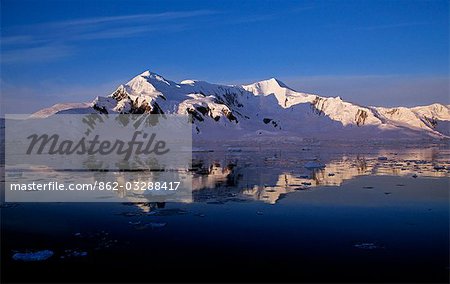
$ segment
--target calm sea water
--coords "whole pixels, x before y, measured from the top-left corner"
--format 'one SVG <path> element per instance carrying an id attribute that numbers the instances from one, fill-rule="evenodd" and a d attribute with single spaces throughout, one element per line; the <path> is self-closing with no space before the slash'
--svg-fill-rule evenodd
<path id="1" fill-rule="evenodd" d="M 332 146 L 314 143 L 306 145 L 239 145 L 199 146 L 194 154 L 193 179 L 193 201 L 184 203 L 131 203 L 125 198 L 122 203 L 5 203 L 1 209 L 1 276 L 3 282 L 175 282 L 222 281 L 335 282 L 449 282 L 449 193 L 450 151 L 441 145 L 415 147 L 375 145 L 355 147 L 351 145 Z M 55 254 L 45 261 L 27 262 L 13 260 L 13 253 L 50 250 Z"/>

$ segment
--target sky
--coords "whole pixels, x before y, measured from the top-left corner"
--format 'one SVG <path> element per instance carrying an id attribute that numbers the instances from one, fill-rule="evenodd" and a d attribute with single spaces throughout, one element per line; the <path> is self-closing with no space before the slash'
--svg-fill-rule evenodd
<path id="1" fill-rule="evenodd" d="M 90 101 L 98 95 L 104 96 L 114 91 L 118 85 L 147 70 L 157 73 L 170 80 L 198 79 L 213 83 L 244 84 L 275 77 L 294 89 L 326 96 L 339 96 L 345 100 L 364 105 L 391 106 L 410 106 L 430 104 L 436 102 L 449 104 L 449 1 L 426 0 L 292 1 L 134 1 L 107 0 L 79 1 L 72 0 L 45 1 L 1 0 L 1 40 L 0 77 L 2 100 L 2 112 L 7 113 L 29 113 L 59 102 L 79 102 Z"/>

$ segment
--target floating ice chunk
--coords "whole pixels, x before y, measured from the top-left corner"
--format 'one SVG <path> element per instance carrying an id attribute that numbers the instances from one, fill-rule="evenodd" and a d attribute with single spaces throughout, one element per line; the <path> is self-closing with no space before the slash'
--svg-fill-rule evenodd
<path id="1" fill-rule="evenodd" d="M 189 213 L 186 210 L 177 208 L 172 208 L 174 209 L 162 209 L 154 212 L 157 212 L 153 215 L 158 216 L 168 216 L 183 215 Z"/>
<path id="2" fill-rule="evenodd" d="M 304 159 L 308 161 L 317 161 L 318 159 L 318 158 L 314 156 L 312 157 L 305 157 Z"/>
<path id="3" fill-rule="evenodd" d="M 81 252 L 75 252 L 74 251 L 73 256 L 81 256 L 79 257 L 87 256 L 88 253 L 84 251 L 79 251 Z"/>
<path id="4" fill-rule="evenodd" d="M 271 157 L 267 157 L 263 160 L 268 161 L 276 161 L 279 159 L 275 156 Z"/>
<path id="5" fill-rule="evenodd" d="M 116 215 L 120 215 L 126 217 L 132 217 L 144 215 L 144 213 L 135 211 L 129 212 L 131 211 L 126 211 L 128 212 L 124 212 L 116 213 Z"/>
<path id="6" fill-rule="evenodd" d="M 164 222 L 152 222 L 150 223 L 149 223 L 152 228 L 162 228 L 166 226 L 168 224 Z"/>
<path id="7" fill-rule="evenodd" d="M 199 153 L 204 152 L 213 152 L 215 151 L 211 149 L 207 149 L 192 147 L 192 152 L 201 152 Z"/>
<path id="8" fill-rule="evenodd" d="M 305 168 L 310 169 L 318 169 L 327 167 L 323 164 L 317 161 L 311 161 L 307 162 L 304 166 Z"/>
<path id="9" fill-rule="evenodd" d="M 358 243 L 354 245 L 355 248 L 367 250 L 372 250 L 380 248 L 379 246 L 374 243 Z"/>
<path id="10" fill-rule="evenodd" d="M 43 250 L 41 251 L 30 252 L 20 253 L 15 253 L 12 257 L 14 260 L 19 261 L 29 262 L 34 261 L 42 261 L 46 260 L 52 256 L 54 255 L 53 251 L 49 250 Z"/>
<path id="11" fill-rule="evenodd" d="M 65 250 L 65 256 L 61 256 L 61 258 L 70 257 L 83 257 L 88 255 L 88 252 L 84 251 L 70 250 Z"/>
<path id="12" fill-rule="evenodd" d="M 0 203 L 0 208 L 14 208 L 20 205 L 17 203 L 13 203 L 9 202 L 7 203 Z"/>

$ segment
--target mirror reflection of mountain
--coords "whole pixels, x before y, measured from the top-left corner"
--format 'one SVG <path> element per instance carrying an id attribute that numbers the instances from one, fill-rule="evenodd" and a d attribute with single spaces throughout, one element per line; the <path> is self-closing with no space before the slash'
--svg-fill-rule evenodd
<path id="1" fill-rule="evenodd" d="M 450 150 L 445 147 L 381 149 L 360 147 L 356 149 L 335 148 L 319 146 L 308 146 L 291 149 L 283 145 L 282 150 L 256 147 L 247 148 L 232 147 L 194 152 L 192 164 L 189 168 L 181 168 L 174 172 L 173 179 L 192 181 L 192 194 L 177 200 L 179 202 L 205 202 L 209 203 L 240 202 L 256 200 L 274 204 L 286 194 L 300 190 L 310 190 L 322 186 L 341 186 L 345 181 L 353 179 L 359 176 L 380 175 L 402 176 L 410 178 L 433 177 L 450 177 Z M 28 172 L 14 178 L 22 182 L 26 176 L 31 181 L 57 180 L 61 182 L 117 182 L 120 186 L 118 191 L 91 193 L 91 199 L 99 201 L 123 201 L 137 204 L 145 212 L 150 212 L 153 207 L 146 203 L 156 200 L 148 198 L 144 192 L 127 191 L 124 185 L 128 182 L 145 182 L 164 179 L 167 173 L 163 171 L 145 172 L 86 172 L 82 173 L 60 172 L 49 169 L 37 168 L 35 172 Z"/>
<path id="2" fill-rule="evenodd" d="M 285 194 L 299 190 L 308 190 L 320 186 L 341 186 L 343 182 L 364 175 L 380 175 L 403 176 L 412 178 L 423 177 L 448 177 L 450 172 L 450 163 L 447 150 L 430 148 L 428 149 L 409 149 L 397 152 L 382 150 L 375 153 L 341 154 L 322 154 L 311 152 L 298 154 L 294 153 L 267 152 L 263 155 L 241 152 L 225 154 L 220 162 L 217 158 L 217 153 L 203 153 L 196 162 L 198 167 L 193 176 L 193 195 L 194 201 L 208 201 L 215 200 L 215 202 L 242 201 L 249 199 L 259 200 L 269 203 L 274 204 Z"/>

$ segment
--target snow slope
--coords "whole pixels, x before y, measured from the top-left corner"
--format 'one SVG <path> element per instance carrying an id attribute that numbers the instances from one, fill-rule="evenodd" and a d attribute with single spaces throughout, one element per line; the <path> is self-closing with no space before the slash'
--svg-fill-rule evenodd
<path id="1" fill-rule="evenodd" d="M 323 97 L 313 94 L 298 92 L 290 88 L 275 78 L 254 83 L 249 85 L 233 86 L 213 84 L 203 81 L 187 80 L 177 83 L 150 71 L 145 71 L 119 87 L 107 97 L 98 96 L 91 104 L 59 104 L 35 113 L 34 117 L 43 117 L 60 113 L 88 113 L 92 112 L 113 113 L 157 113 L 190 114 L 193 118 L 194 138 L 209 139 L 228 139 L 251 138 L 257 136 L 291 136 L 309 138 L 350 138 L 354 139 L 387 138 L 449 138 L 450 114 L 449 105 L 437 104 L 411 108 L 402 107 L 392 108 L 362 106 L 344 101 L 338 97 Z"/>
<path id="2" fill-rule="evenodd" d="M 59 113 L 87 113 L 92 112 L 92 103 L 60 103 L 52 106 L 48 108 L 43 109 L 31 115 L 31 117 L 47 117 L 54 114 Z"/>

